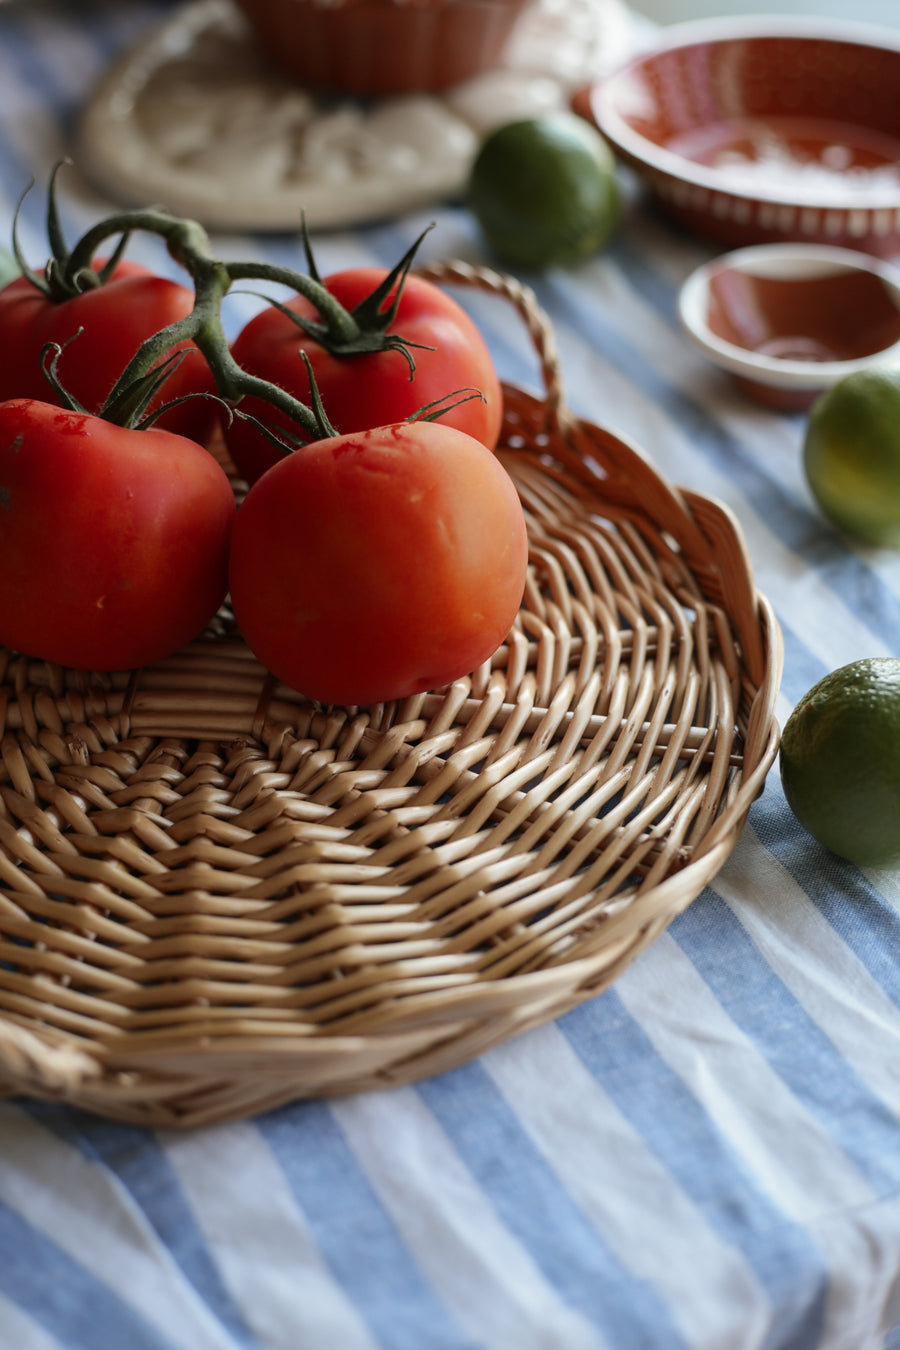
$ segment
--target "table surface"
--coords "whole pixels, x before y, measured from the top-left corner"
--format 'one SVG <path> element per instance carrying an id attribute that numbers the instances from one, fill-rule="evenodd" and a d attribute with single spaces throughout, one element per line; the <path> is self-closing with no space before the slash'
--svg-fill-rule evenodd
<path id="1" fill-rule="evenodd" d="M 900 1346 L 900 875 L 860 871 L 824 852 L 794 821 L 774 768 L 733 854 L 714 882 L 603 995 L 447 1074 L 405 1089 L 288 1106 L 253 1121 L 176 1134 L 118 1125 L 64 1106 L 11 1101 L 0 1104 L 0 1349 L 5 1350 L 659 1350 L 872 1350 Z M 786 657 L 778 720 L 825 671 L 859 657 L 900 653 L 900 555 L 854 547 L 828 528 L 811 501 L 800 466 L 804 418 L 761 409 L 701 361 L 679 334 L 674 307 L 679 284 L 712 250 L 668 227 L 634 196 L 614 242 L 583 267 L 527 278 L 555 325 L 570 404 L 577 413 L 631 437 L 671 481 L 724 500 L 740 518 L 759 587 L 773 603 L 784 633 Z M 0 227 L 32 175 L 40 185 L 68 145 L 79 105 L 113 55 L 139 39 L 171 6 L 34 0 L 0 8 Z M 321 271 L 360 262 L 391 264 L 431 219 L 423 256 L 488 261 L 472 219 L 460 205 L 443 205 L 366 228 L 326 233 L 316 240 Z M 503 377 L 534 387 L 534 357 L 515 319 L 471 299 Z M 112 207 L 73 172 L 65 180 L 62 218 L 72 239 Z M 294 237 L 228 238 L 229 249 L 303 265 Z M 45 257 L 41 192 L 33 192 L 24 206 L 20 236 L 29 259 Z M 167 268 L 149 241 L 133 255 Z"/>
<path id="2" fill-rule="evenodd" d="M 724 16 L 742 17 L 748 14 L 786 14 L 817 18 L 830 21 L 852 18 L 857 21 L 892 27 L 900 26 L 900 9 L 894 0 L 844 0 L 780 0 L 777 5 L 771 0 L 632 0 L 633 10 L 657 23 L 666 24 Z"/>

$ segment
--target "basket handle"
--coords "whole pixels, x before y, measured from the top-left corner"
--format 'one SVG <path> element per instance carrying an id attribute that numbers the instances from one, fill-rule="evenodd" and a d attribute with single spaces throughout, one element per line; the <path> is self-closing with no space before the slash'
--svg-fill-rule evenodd
<path id="1" fill-rule="evenodd" d="M 415 275 L 438 284 L 454 284 L 489 291 L 509 301 L 524 321 L 539 360 L 549 428 L 565 433 L 572 420 L 567 407 L 554 328 L 549 318 L 541 307 L 533 290 L 515 278 L 486 267 L 457 260 L 419 264 L 412 269 Z"/>

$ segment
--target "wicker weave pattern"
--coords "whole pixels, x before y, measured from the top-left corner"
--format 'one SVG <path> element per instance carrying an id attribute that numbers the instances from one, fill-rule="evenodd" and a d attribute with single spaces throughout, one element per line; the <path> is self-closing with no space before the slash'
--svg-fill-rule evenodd
<path id="1" fill-rule="evenodd" d="M 781 668 L 781 638 L 769 606 L 755 590 L 739 528 L 715 502 L 670 488 L 635 449 L 566 413 L 550 328 L 526 291 L 498 275 L 449 264 L 429 276 L 493 289 L 518 307 L 533 336 L 544 375 L 545 399 L 508 387 L 502 455 L 526 507 L 532 552 L 526 599 L 508 641 L 489 664 L 445 690 L 370 709 L 317 708 L 269 679 L 222 616 L 218 630 L 168 661 L 128 676 L 89 676 L 2 653 L 3 735 L 0 751 L 0 1074 L 7 1091 L 61 1098 L 104 1114 L 145 1124 L 194 1125 L 247 1116 L 294 1098 L 404 1083 L 445 1070 L 599 992 L 701 892 L 731 851 L 778 748 L 773 709 Z"/>

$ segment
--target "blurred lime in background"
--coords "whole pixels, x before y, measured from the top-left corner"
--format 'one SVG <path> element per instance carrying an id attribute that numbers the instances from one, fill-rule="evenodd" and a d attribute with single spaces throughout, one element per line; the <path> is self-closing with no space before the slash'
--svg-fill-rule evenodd
<path id="1" fill-rule="evenodd" d="M 501 261 L 512 266 L 535 270 L 578 263 L 594 255 L 607 241 L 620 219 L 620 199 L 614 155 L 606 141 L 592 125 L 574 114 L 563 111 L 505 123 L 488 134 L 475 157 L 468 184 L 468 202 L 488 243 Z"/>

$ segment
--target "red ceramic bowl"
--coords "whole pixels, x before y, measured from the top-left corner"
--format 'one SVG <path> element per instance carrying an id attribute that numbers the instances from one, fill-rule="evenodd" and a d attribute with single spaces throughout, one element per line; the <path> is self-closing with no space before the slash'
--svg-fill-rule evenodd
<path id="1" fill-rule="evenodd" d="M 791 242 L 744 247 L 711 260 L 692 273 L 679 293 L 679 318 L 686 334 L 711 362 L 732 375 L 745 392 L 759 401 L 786 410 L 803 410 L 828 388 L 856 370 L 877 365 L 900 368 L 900 267 L 853 250 Z"/>
<path id="2" fill-rule="evenodd" d="M 313 90 L 376 97 L 438 91 L 498 66 L 519 15 L 531 0 L 235 0 L 251 25 L 263 51 L 276 67 Z"/>
<path id="3" fill-rule="evenodd" d="M 731 245 L 799 240 L 851 247 L 889 258 L 900 250 L 900 34 L 866 24 L 770 18 L 703 21 L 669 27 L 659 44 L 630 60 L 589 92 L 589 112 L 622 160 L 633 167 L 669 215 L 701 236 Z"/>

